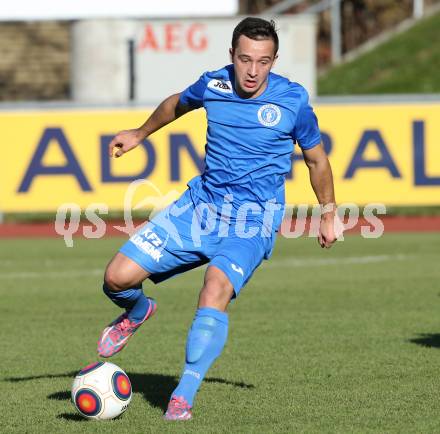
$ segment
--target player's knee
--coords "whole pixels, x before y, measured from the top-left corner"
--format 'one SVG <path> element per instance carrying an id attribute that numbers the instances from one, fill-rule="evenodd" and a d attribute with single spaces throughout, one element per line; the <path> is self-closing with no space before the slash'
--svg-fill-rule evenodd
<path id="1" fill-rule="evenodd" d="M 140 282 L 135 282 L 133 278 L 127 271 L 123 269 L 119 269 L 110 265 L 106 269 L 104 277 L 104 281 L 106 285 L 111 291 L 116 292 L 122 291 L 132 287 Z"/>
<path id="2" fill-rule="evenodd" d="M 118 253 L 109 263 L 105 271 L 104 280 L 106 287 L 110 289 L 110 291 L 117 292 L 132 288 L 139 287 L 145 279 L 149 277 L 150 273 L 149 273 L 143 269 L 133 261 Z"/>
<path id="3" fill-rule="evenodd" d="M 118 273 L 117 271 L 112 269 L 111 267 L 107 267 L 107 268 L 104 275 L 104 282 L 107 288 L 114 292 L 123 290 L 124 289 Z"/>
<path id="4" fill-rule="evenodd" d="M 206 280 L 204 285 L 202 289 L 200 297 L 201 305 L 205 306 L 209 306 L 216 307 L 222 306 L 226 307 L 232 295 L 233 291 L 232 285 L 228 282 L 223 281 L 215 278 L 211 278 Z"/>

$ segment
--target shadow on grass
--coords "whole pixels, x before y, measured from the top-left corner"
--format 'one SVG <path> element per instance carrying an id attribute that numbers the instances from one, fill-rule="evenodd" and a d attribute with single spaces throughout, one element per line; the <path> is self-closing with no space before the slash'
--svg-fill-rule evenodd
<path id="1" fill-rule="evenodd" d="M 421 333 L 420 332 L 419 337 L 415 338 L 409 340 L 409 342 L 414 343 L 421 346 L 432 348 L 440 348 L 440 334 L 438 333 Z"/>
<path id="2" fill-rule="evenodd" d="M 147 401 L 153 406 L 159 408 L 163 411 L 166 410 L 170 395 L 176 387 L 178 383 L 178 379 L 173 376 L 151 373 L 137 373 L 127 372 L 132 384 L 133 392 L 141 393 L 146 401 Z M 242 382 L 236 382 L 227 380 L 220 378 L 208 377 L 203 381 L 207 383 L 216 383 L 239 388 L 252 389 L 256 386 L 249 384 Z M 56 375 L 41 375 L 32 377 L 14 378 L 7 379 L 7 381 L 17 382 L 18 381 L 29 381 L 34 379 L 64 377 L 69 377 L 73 378 L 76 374 L 76 372 L 70 373 Z M 71 394 L 69 390 L 64 390 L 53 393 L 47 396 L 48 399 L 55 400 L 67 401 L 71 399 Z M 85 420 L 78 414 L 74 414 L 63 413 L 56 417 L 74 421 L 81 421 Z"/>
<path id="3" fill-rule="evenodd" d="M 5 378 L 4 382 L 5 381 L 10 382 L 19 382 L 35 380 L 40 379 L 47 379 L 58 378 L 69 377 L 73 379 L 77 374 L 79 372 L 75 371 L 72 371 L 67 373 L 61 374 L 48 374 L 38 375 L 23 377 L 13 377 Z"/>
<path id="4" fill-rule="evenodd" d="M 86 418 L 82 416 L 78 413 L 62 413 L 58 415 L 57 414 L 57 418 L 75 422 L 91 422 L 91 420 Z M 122 419 L 126 413 L 122 413 L 122 414 L 118 416 L 113 419 L 114 420 Z"/>
<path id="5" fill-rule="evenodd" d="M 167 375 L 148 373 L 143 374 L 137 373 L 127 373 L 131 381 L 133 390 L 134 392 L 138 392 L 142 394 L 145 400 L 147 400 L 152 406 L 157 407 L 165 411 L 168 403 L 171 392 L 177 387 L 178 381 L 176 377 Z"/>
<path id="6" fill-rule="evenodd" d="M 71 398 L 71 392 L 66 390 L 67 391 L 62 391 L 53 393 L 47 396 L 48 399 L 55 400 L 63 401 L 66 400 L 70 400 Z"/>
<path id="7" fill-rule="evenodd" d="M 170 396 L 173 390 L 177 387 L 178 381 L 177 377 L 166 375 L 149 373 L 145 374 L 133 373 L 127 373 L 131 381 L 134 392 L 142 393 L 144 398 L 153 406 L 161 409 L 165 411 L 167 407 Z M 219 383 L 234 387 L 253 389 L 254 385 L 241 382 L 234 382 L 219 378 L 209 378 L 209 377 L 204 380 L 205 383 Z"/>
<path id="8" fill-rule="evenodd" d="M 58 419 L 62 419 L 71 421 L 80 422 L 88 422 L 89 420 L 77 413 L 62 413 L 57 416 Z"/>

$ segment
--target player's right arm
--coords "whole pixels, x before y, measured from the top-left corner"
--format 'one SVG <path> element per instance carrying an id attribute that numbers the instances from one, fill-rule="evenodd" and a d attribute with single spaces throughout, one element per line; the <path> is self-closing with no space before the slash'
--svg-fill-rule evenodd
<path id="1" fill-rule="evenodd" d="M 180 102 L 180 93 L 168 96 L 154 111 L 144 124 L 138 128 L 122 131 L 117 134 L 110 143 L 108 148 L 109 156 L 112 157 L 115 147 L 117 149 L 114 155 L 117 158 L 139 145 L 143 140 L 156 131 L 172 122 L 184 114 L 192 110 L 190 106 L 185 105 Z"/>

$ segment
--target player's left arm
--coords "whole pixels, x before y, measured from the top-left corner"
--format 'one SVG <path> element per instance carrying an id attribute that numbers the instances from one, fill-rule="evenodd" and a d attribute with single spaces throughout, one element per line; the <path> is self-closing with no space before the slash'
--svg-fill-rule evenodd
<path id="1" fill-rule="evenodd" d="M 335 214 L 336 210 L 333 177 L 329 160 L 322 144 L 320 144 L 309 149 L 302 149 L 305 162 L 309 170 L 310 180 L 312 187 L 321 206 L 321 219 L 318 237 L 318 241 L 322 248 L 330 248 L 336 240 L 337 236 L 335 230 Z"/>

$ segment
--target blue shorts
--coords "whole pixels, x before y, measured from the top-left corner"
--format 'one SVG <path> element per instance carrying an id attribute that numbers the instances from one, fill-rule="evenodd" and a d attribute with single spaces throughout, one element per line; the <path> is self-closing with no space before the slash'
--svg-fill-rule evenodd
<path id="1" fill-rule="evenodd" d="M 207 263 L 217 267 L 225 273 L 233 286 L 235 297 L 248 281 L 257 267 L 271 255 L 276 236 L 275 231 L 263 237 L 261 229 L 257 235 L 250 236 L 250 232 L 243 233 L 242 228 L 237 232 L 235 225 L 217 218 L 208 218 L 210 210 L 208 204 L 203 204 L 196 207 L 188 188 L 179 199 L 159 213 L 149 222 L 145 225 L 121 247 L 120 252 L 135 262 L 144 269 L 151 274 L 149 278 L 155 283 L 161 282 L 173 276 Z M 254 231 L 259 227 L 256 223 Z"/>

